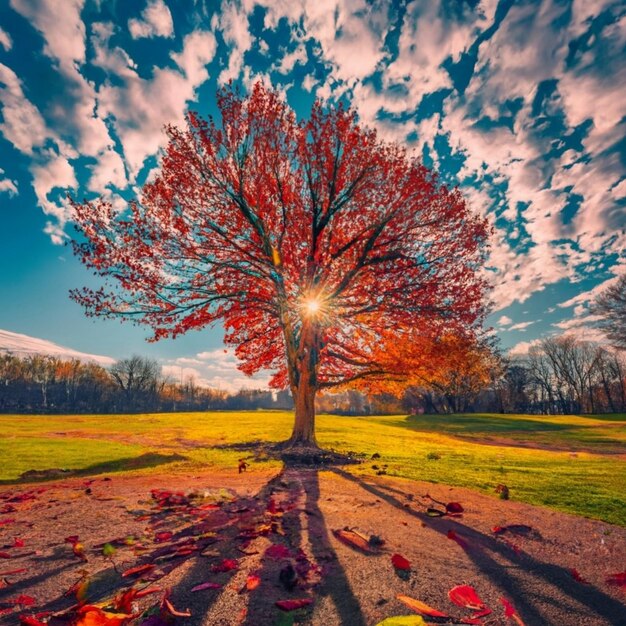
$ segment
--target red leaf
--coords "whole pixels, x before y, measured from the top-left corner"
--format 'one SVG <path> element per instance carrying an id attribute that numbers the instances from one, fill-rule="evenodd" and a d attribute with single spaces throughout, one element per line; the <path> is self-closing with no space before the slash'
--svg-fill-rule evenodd
<path id="1" fill-rule="evenodd" d="M 264 556 L 276 560 L 278 560 L 291 557 L 291 553 L 289 549 L 283 544 L 274 544 L 269 547 L 265 550 Z"/>
<path id="2" fill-rule="evenodd" d="M 232 571 L 233 570 L 237 570 L 239 566 L 237 559 L 223 559 L 221 563 L 212 567 L 212 571 L 216 573 Z"/>
<path id="3" fill-rule="evenodd" d="M 505 610 L 505 616 L 511 619 L 519 626 L 526 626 L 522 620 L 516 610 L 510 602 L 501 596 L 500 601 L 503 605 Z"/>
<path id="4" fill-rule="evenodd" d="M 456 502 L 451 502 L 447 504 L 446 505 L 446 512 L 450 514 L 460 514 L 464 512 L 464 508 L 463 507 L 460 503 Z"/>
<path id="5" fill-rule="evenodd" d="M 467 541 L 460 536 L 453 530 L 449 530 L 447 534 L 447 537 L 452 540 L 455 541 L 458 545 L 464 549 L 466 549 L 469 547 Z"/>
<path id="6" fill-rule="evenodd" d="M 4 559 L 8 559 L 12 558 L 12 555 L 6 552 L 0 552 L 0 558 Z"/>
<path id="7" fill-rule="evenodd" d="M 156 534 L 154 539 L 156 543 L 160 543 L 168 541 L 172 538 L 173 534 L 172 532 L 166 531 L 165 532 L 161 532 Z"/>
<path id="8" fill-rule="evenodd" d="M 461 585 L 455 587 L 448 592 L 448 596 L 451 601 L 458 606 L 464 607 L 476 611 L 480 611 L 486 608 L 483 602 L 472 587 L 467 585 Z"/>
<path id="9" fill-rule="evenodd" d="M 189 609 L 182 611 L 178 611 L 166 597 L 163 601 L 164 606 L 169 614 L 175 617 L 190 617 L 191 613 Z"/>
<path id="10" fill-rule="evenodd" d="M 406 558 L 399 554 L 394 554 L 391 558 L 392 563 L 395 568 L 400 570 L 409 571 L 411 568 L 411 564 Z"/>
<path id="11" fill-rule="evenodd" d="M 569 569 L 573 579 L 582 584 L 590 584 L 587 580 L 582 577 L 576 568 Z"/>
<path id="12" fill-rule="evenodd" d="M 626 588 L 626 571 L 622 572 L 609 575 L 606 580 L 607 584 Z"/>
<path id="13" fill-rule="evenodd" d="M 0 526 L 1 526 L 13 523 L 15 522 L 15 519 L 11 518 L 6 518 L 8 519 L 0 520 Z"/>
<path id="14" fill-rule="evenodd" d="M 24 547 L 25 543 L 23 539 L 16 537 L 15 536 L 13 547 L 19 548 Z"/>
<path id="15" fill-rule="evenodd" d="M 222 587 L 222 585 L 218 583 L 210 582 L 206 582 L 198 585 L 197 585 L 191 589 L 191 592 L 195 592 L 208 589 L 218 589 Z"/>
<path id="16" fill-rule="evenodd" d="M 297 599 L 278 601 L 274 604 L 281 610 L 287 612 L 292 611 L 308 606 L 313 603 L 313 599 L 309 598 L 304 598 L 302 599 Z"/>
<path id="17" fill-rule="evenodd" d="M 65 538 L 65 540 L 64 540 L 66 543 L 75 544 L 79 541 L 79 536 L 77 535 L 73 535 Z"/>
<path id="18" fill-rule="evenodd" d="M 19 615 L 20 623 L 24 626 L 46 626 L 46 623 L 42 622 L 33 616 Z"/>
<path id="19" fill-rule="evenodd" d="M 396 598 L 402 602 L 411 609 L 420 614 L 431 617 L 437 617 L 448 618 L 448 615 L 439 611 L 420 601 L 399 593 Z"/>
<path id="20" fill-rule="evenodd" d="M 255 574 L 251 574 L 247 576 L 246 582 L 244 586 L 241 591 L 243 592 L 244 590 L 251 591 L 257 588 L 261 582 L 261 578 Z"/>
<path id="21" fill-rule="evenodd" d="M 137 566 L 133 567 L 127 570 L 122 573 L 122 577 L 127 577 L 131 576 L 140 575 L 152 570 L 156 567 L 154 564 L 144 564 Z"/>
<path id="22" fill-rule="evenodd" d="M 0 571 L 0 575 L 4 576 L 5 575 L 13 575 L 26 572 L 28 568 L 21 568 L 17 569 Z"/>

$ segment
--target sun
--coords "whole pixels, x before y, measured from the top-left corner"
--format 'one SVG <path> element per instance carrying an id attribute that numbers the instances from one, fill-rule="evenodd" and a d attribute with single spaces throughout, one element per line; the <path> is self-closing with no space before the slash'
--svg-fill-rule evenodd
<path id="1" fill-rule="evenodd" d="M 305 301 L 305 310 L 307 314 L 311 315 L 315 315 L 320 312 L 322 306 L 320 301 L 316 298 L 311 298 Z"/>

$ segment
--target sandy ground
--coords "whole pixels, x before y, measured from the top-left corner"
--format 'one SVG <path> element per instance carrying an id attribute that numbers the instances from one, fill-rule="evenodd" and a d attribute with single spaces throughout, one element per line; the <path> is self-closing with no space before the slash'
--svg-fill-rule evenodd
<path id="1" fill-rule="evenodd" d="M 514 606 L 520 621 L 527 626 L 626 626 L 626 588 L 607 583 L 607 576 L 626 570 L 626 529 L 511 501 L 502 501 L 470 490 L 383 477 L 362 480 L 339 468 L 324 471 L 286 467 L 281 473 L 213 472 L 195 476 L 103 477 L 15 486 L 0 492 L 0 624 L 20 624 L 20 615 L 47 614 L 40 619 L 51 624 L 68 624 L 78 597 L 85 603 L 109 603 L 126 588 L 156 588 L 161 591 L 143 597 L 132 609 L 139 612 L 153 605 L 165 620 L 150 624 L 280 626 L 296 623 L 321 625 L 372 626 L 387 617 L 414 613 L 395 597 L 400 593 L 418 599 L 456 619 L 425 618 L 430 623 L 459 623 L 474 613 L 451 603 L 447 592 L 457 585 L 471 585 L 492 613 L 474 623 L 489 625 L 521 623 L 505 617 L 502 596 Z M 366 553 L 339 540 L 332 531 L 351 528 L 368 538 L 378 536 L 385 544 Z M 425 510 L 433 504 L 426 494 L 441 502 L 460 502 L 465 510 L 461 517 L 429 517 Z M 173 617 L 158 607 L 165 591 L 176 610 L 191 613 L 190 617 Z M 310 599 L 309 605 L 294 611 L 280 611 L 277 600 Z M 392 555 L 399 554 L 410 562 L 410 570 L 395 570 Z M 136 575 L 123 573 L 138 565 L 155 565 Z M 206 581 L 221 587 L 191 590 Z M 112 554 L 102 555 L 105 542 L 116 548 Z M 76 550 L 65 538 L 78 535 Z M 492 529 L 514 525 L 498 535 Z M 77 594 L 77 583 L 86 582 Z"/>

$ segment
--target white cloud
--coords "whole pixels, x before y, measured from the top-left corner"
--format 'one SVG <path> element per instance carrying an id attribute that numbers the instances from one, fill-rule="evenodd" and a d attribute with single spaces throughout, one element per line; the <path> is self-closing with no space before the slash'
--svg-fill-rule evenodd
<path id="1" fill-rule="evenodd" d="M 126 58 L 119 49 L 109 50 L 107 39 L 97 38 L 93 40 L 97 55 L 109 62 L 114 61 L 118 70 L 123 62 L 122 84 L 109 82 L 101 87 L 98 98 L 100 114 L 104 117 L 109 115 L 123 146 L 125 160 L 132 181 L 141 168 L 147 156 L 155 154 L 165 142 L 164 125 L 170 123 L 178 124 L 182 122 L 188 101 L 193 99 L 196 90 L 208 77 L 206 66 L 213 58 L 216 47 L 215 36 L 210 32 L 196 31 L 184 38 L 182 51 L 171 55 L 181 71 L 168 68 L 154 68 L 152 79 L 143 79 L 124 59 Z"/>
<path id="2" fill-rule="evenodd" d="M 0 46 L 4 47 L 5 50 L 8 51 L 12 48 L 12 40 L 9 34 L 0 27 Z"/>
<path id="3" fill-rule="evenodd" d="M 233 393 L 241 389 L 267 389 L 269 385 L 269 376 L 265 374 L 259 374 L 249 377 L 240 372 L 237 368 L 237 361 L 232 350 L 226 350 L 217 349 L 198 353 L 195 358 L 181 357 L 174 360 L 167 361 L 163 368 L 163 373 L 178 381 L 193 378 L 197 384 L 201 386 L 220 389 Z"/>
<path id="4" fill-rule="evenodd" d="M 524 331 L 530 326 L 536 322 L 534 321 L 531 321 L 527 322 L 523 322 L 517 323 L 511 326 L 508 330 L 517 330 Z"/>
<path id="5" fill-rule="evenodd" d="M 511 324 L 513 320 L 509 317 L 505 315 L 502 315 L 496 322 L 498 326 L 507 326 Z"/>
<path id="6" fill-rule="evenodd" d="M 21 82 L 13 70 L 0 63 L 0 101 L 2 105 L 2 111 L 3 121 L 0 125 L 0 130 L 8 141 L 24 154 L 32 155 L 34 148 L 43 145 L 46 139 L 50 134 L 38 109 L 24 95 Z"/>
<path id="7" fill-rule="evenodd" d="M 530 348 L 539 344 L 541 341 L 540 339 L 536 339 L 531 341 L 524 341 L 520 342 L 513 347 L 508 352 L 509 356 L 524 356 L 528 354 Z"/>
<path id="8" fill-rule="evenodd" d="M 0 329 L 0 352 L 8 352 L 20 357 L 31 356 L 37 354 L 49 355 L 65 359 L 69 359 L 76 358 L 82 361 L 92 361 L 104 366 L 112 365 L 115 361 L 112 357 L 85 353 L 59 345 L 50 341 Z"/>
<path id="9" fill-rule="evenodd" d="M 154 37 L 163 37 L 168 38 L 173 37 L 174 31 L 172 16 L 170 10 L 163 0 L 149 0 L 148 4 L 141 14 L 141 19 L 134 18 L 129 20 L 128 27 L 131 35 L 134 39 Z"/>
<path id="10" fill-rule="evenodd" d="M 84 0 L 64 0 L 60 2 L 56 0 L 11 0 L 11 7 L 17 12 L 31 22 L 44 36 L 46 43 L 44 51 L 51 57 L 59 61 L 62 71 L 68 75 L 74 73 L 75 63 L 82 63 L 85 59 L 85 27 L 81 17 Z"/>
<path id="11" fill-rule="evenodd" d="M 13 196 L 18 194 L 17 182 L 3 177 L 5 173 L 1 167 L 0 169 L 0 193 L 8 193 L 9 196 Z"/>
<path id="12" fill-rule="evenodd" d="M 251 48 L 253 40 L 248 27 L 248 11 L 237 3 L 224 0 L 221 6 L 221 10 L 215 14 L 214 27 L 219 27 L 226 43 L 230 46 L 228 66 L 221 72 L 218 79 L 221 85 L 231 80 L 236 80 L 240 75 L 243 65 L 243 54 Z"/>

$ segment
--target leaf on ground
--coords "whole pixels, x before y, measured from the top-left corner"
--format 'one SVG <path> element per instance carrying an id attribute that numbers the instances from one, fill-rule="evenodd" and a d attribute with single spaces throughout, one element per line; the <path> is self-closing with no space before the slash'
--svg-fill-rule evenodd
<path id="1" fill-rule="evenodd" d="M 501 596 L 500 601 L 504 607 L 506 617 L 512 620 L 519 626 L 525 626 L 525 625 L 515 608 L 508 600 Z"/>
<path id="2" fill-rule="evenodd" d="M 164 598 L 163 602 L 163 606 L 166 611 L 171 615 L 175 617 L 190 617 L 191 613 L 189 609 L 187 609 L 184 611 L 180 611 L 176 609 L 168 598 Z"/>
<path id="3" fill-rule="evenodd" d="M 103 546 L 102 551 L 102 555 L 108 558 L 112 557 L 116 552 L 116 548 L 111 544 L 107 543 Z"/>
<path id="4" fill-rule="evenodd" d="M 288 612 L 300 609 L 310 605 L 313 603 L 313 599 L 309 598 L 304 598 L 300 599 L 292 599 L 288 600 L 276 601 L 275 605 L 282 611 Z"/>
<path id="5" fill-rule="evenodd" d="M 582 584 L 591 584 L 584 578 L 583 578 L 576 568 L 572 568 L 571 570 L 570 568 L 570 573 L 573 579 Z"/>
<path id="6" fill-rule="evenodd" d="M 248 574 L 243 590 L 251 591 L 257 588 L 261 584 L 261 579 L 258 575 L 254 574 Z"/>
<path id="7" fill-rule="evenodd" d="M 451 601 L 458 606 L 467 608 L 476 611 L 481 611 L 487 607 L 480 598 L 474 588 L 468 585 L 460 585 L 453 588 L 448 591 L 448 596 Z"/>
<path id="8" fill-rule="evenodd" d="M 430 507 L 426 509 L 426 515 L 430 517 L 441 517 L 445 516 L 446 512 L 432 507 Z"/>
<path id="9" fill-rule="evenodd" d="M 25 546 L 25 544 L 24 540 L 18 537 L 15 537 L 14 540 L 13 546 L 11 547 L 20 548 Z"/>
<path id="10" fill-rule="evenodd" d="M 449 514 L 456 515 L 461 514 L 465 511 L 464 510 L 463 506 L 458 502 L 450 502 L 446 504 L 446 512 Z"/>
<path id="11" fill-rule="evenodd" d="M 402 594 L 399 594 L 395 597 L 402 602 L 408 607 L 418 613 L 431 617 L 438 617 L 446 618 L 450 617 L 446 614 L 433 608 L 421 601 Z"/>
<path id="12" fill-rule="evenodd" d="M 196 585 L 192 588 L 190 592 L 195 592 L 210 589 L 218 589 L 222 587 L 222 585 L 218 583 L 212 582 L 207 582 Z"/>
<path id="13" fill-rule="evenodd" d="M 283 544 L 273 544 L 266 549 L 264 556 L 275 560 L 279 560 L 291 557 L 291 552 L 288 547 Z"/>
<path id="14" fill-rule="evenodd" d="M 393 554 L 391 558 L 392 563 L 394 567 L 399 570 L 407 571 L 411 571 L 411 564 L 406 558 L 399 554 Z"/>
<path id="15" fill-rule="evenodd" d="M 14 557 L 10 554 L 6 552 L 0 552 L 0 559 L 10 559 Z"/>
<path id="16" fill-rule="evenodd" d="M 225 572 L 236 570 L 239 568 L 239 562 L 235 559 L 223 559 L 221 563 L 217 565 L 215 565 L 211 568 L 212 572 L 216 573 L 220 573 Z"/>
<path id="17" fill-rule="evenodd" d="M 376 626 L 426 626 L 427 624 L 422 617 L 415 615 L 409 615 L 407 616 L 395 616 L 387 618 L 377 624 Z"/>
<path id="18" fill-rule="evenodd" d="M 122 573 L 122 577 L 139 576 L 148 572 L 152 570 L 156 567 L 154 564 L 144 564 L 130 568 Z"/>
<path id="19" fill-rule="evenodd" d="M 453 530 L 449 530 L 447 534 L 448 539 L 455 541 L 459 546 L 465 550 L 468 549 L 469 545 L 467 541 L 459 535 Z"/>
<path id="20" fill-rule="evenodd" d="M 173 533 L 169 531 L 163 531 L 165 532 L 160 532 L 155 535 L 154 541 L 157 543 L 161 543 L 169 541 L 173 536 Z"/>
<path id="21" fill-rule="evenodd" d="M 21 615 L 19 617 L 21 626 L 47 626 L 47 623 L 41 621 L 37 618 L 33 616 Z"/>
<path id="22" fill-rule="evenodd" d="M 530 526 L 525 524 L 512 524 L 510 525 L 500 526 L 498 525 L 493 527 L 492 530 L 493 534 L 500 535 L 508 533 L 520 536 L 526 536 L 535 539 L 541 539 L 541 533 Z"/>
<path id="23" fill-rule="evenodd" d="M 609 575 L 606 580 L 607 584 L 621 587 L 626 589 L 626 571 L 622 572 Z"/>
<path id="24" fill-rule="evenodd" d="M 333 530 L 333 535 L 341 542 L 349 546 L 366 554 L 375 554 L 379 553 L 379 550 L 372 546 L 367 539 L 360 534 L 351 530 L 343 529 L 341 530 Z"/>
<path id="25" fill-rule="evenodd" d="M 99 607 L 91 605 L 84 605 L 76 610 L 73 616 L 71 611 L 67 616 L 72 620 L 66 623 L 72 626 L 122 626 L 128 622 L 133 616 L 125 613 L 114 613 L 106 611 Z"/>

